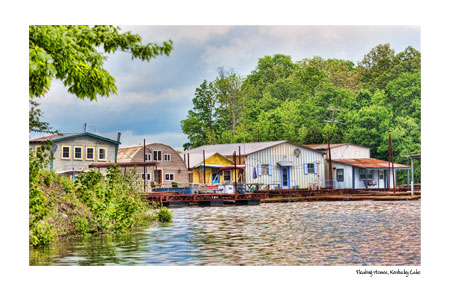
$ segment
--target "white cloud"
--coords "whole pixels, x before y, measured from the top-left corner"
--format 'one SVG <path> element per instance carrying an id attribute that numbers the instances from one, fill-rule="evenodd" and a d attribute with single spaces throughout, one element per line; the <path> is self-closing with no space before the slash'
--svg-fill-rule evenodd
<path id="1" fill-rule="evenodd" d="M 135 33 L 139 33 L 143 39 L 144 42 L 154 42 L 158 43 L 172 39 L 176 43 L 198 43 L 202 44 L 211 39 L 215 39 L 219 37 L 224 36 L 229 32 L 232 26 L 124 26 L 121 28 L 125 31 L 131 31 Z"/>
<path id="2" fill-rule="evenodd" d="M 136 135 L 131 131 L 124 131 L 121 135 L 121 147 L 136 145 L 143 145 L 144 139 L 146 139 L 146 144 L 155 143 L 162 143 L 168 145 L 172 147 L 176 150 L 183 150 L 182 145 L 188 141 L 186 136 L 182 133 L 164 132 L 166 133 L 152 134 Z M 100 135 L 115 140 L 117 139 L 117 131 L 115 132 L 97 133 Z"/>
<path id="3" fill-rule="evenodd" d="M 165 104 L 176 103 L 181 100 L 191 100 L 194 95 L 197 85 L 188 85 L 178 88 L 164 88 L 159 91 L 140 90 L 128 91 L 124 88 L 120 88 L 117 95 L 113 95 L 107 98 L 99 97 L 97 101 L 81 100 L 77 98 L 72 94 L 68 93 L 66 88 L 61 82 L 57 80 L 53 82 L 51 89 L 44 100 L 39 100 L 44 108 L 51 112 L 52 107 L 61 111 L 65 111 L 60 106 L 81 108 L 96 109 L 100 107 L 103 111 L 120 110 L 126 110 L 137 105 L 152 105 L 164 103 Z"/>

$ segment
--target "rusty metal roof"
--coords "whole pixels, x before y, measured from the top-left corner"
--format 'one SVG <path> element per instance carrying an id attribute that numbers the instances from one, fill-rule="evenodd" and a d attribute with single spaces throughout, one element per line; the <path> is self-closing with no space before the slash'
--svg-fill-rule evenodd
<path id="1" fill-rule="evenodd" d="M 373 158 L 359 158 L 357 159 L 332 159 L 332 163 L 333 162 L 350 165 L 362 168 L 386 169 L 388 168 L 388 166 L 389 162 Z M 410 168 L 410 166 L 394 163 L 394 168 Z"/>

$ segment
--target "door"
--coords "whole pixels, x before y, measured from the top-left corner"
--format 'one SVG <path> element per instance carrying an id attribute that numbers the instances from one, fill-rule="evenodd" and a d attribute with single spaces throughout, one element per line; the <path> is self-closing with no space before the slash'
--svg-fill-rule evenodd
<path id="1" fill-rule="evenodd" d="M 216 184 L 220 183 L 220 174 L 215 170 L 217 169 L 212 169 L 212 184 Z"/>
<path id="2" fill-rule="evenodd" d="M 290 188 L 290 167 L 281 167 L 281 188 L 283 189 Z"/>

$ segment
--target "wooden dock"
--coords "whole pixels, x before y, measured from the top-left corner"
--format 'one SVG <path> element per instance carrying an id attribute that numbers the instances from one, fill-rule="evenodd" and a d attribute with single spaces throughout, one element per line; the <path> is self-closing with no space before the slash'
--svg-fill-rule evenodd
<path id="1" fill-rule="evenodd" d="M 145 193 L 143 196 L 151 202 L 159 203 L 169 207 L 177 207 L 197 205 L 198 206 L 216 206 L 239 205 L 258 205 L 262 203 L 299 202 L 322 201 L 360 201 L 364 200 L 379 201 L 391 201 L 416 200 L 420 199 L 420 191 L 416 192 L 414 196 L 411 196 L 410 192 L 405 189 L 401 189 L 396 191 L 391 191 L 384 189 L 361 189 L 357 190 L 347 189 L 332 190 L 328 189 L 317 190 L 299 189 L 292 189 L 288 190 L 263 190 L 244 193 L 229 194 L 219 193 L 200 193 L 188 194 L 181 192 L 169 192 Z"/>

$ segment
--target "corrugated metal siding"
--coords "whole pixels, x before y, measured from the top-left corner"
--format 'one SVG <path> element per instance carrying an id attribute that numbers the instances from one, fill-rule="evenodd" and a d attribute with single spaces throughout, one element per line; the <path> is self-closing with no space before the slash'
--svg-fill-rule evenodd
<path id="1" fill-rule="evenodd" d="M 246 183 L 251 184 L 281 184 L 281 169 L 277 162 L 284 161 L 290 161 L 294 163 L 294 166 L 290 168 L 291 172 L 290 178 L 291 182 L 291 187 L 297 186 L 300 188 L 307 188 L 310 183 L 317 183 L 318 179 L 317 174 L 304 174 L 304 163 L 315 163 L 319 162 L 319 172 L 321 180 L 324 179 L 324 163 L 322 154 L 304 148 L 300 148 L 301 154 L 297 157 L 294 151 L 297 148 L 294 144 L 284 143 L 267 149 L 247 155 L 246 164 Z M 257 167 L 258 164 L 271 164 L 273 167 L 272 176 L 267 175 L 258 176 L 255 180 L 253 177 L 253 169 Z"/>

